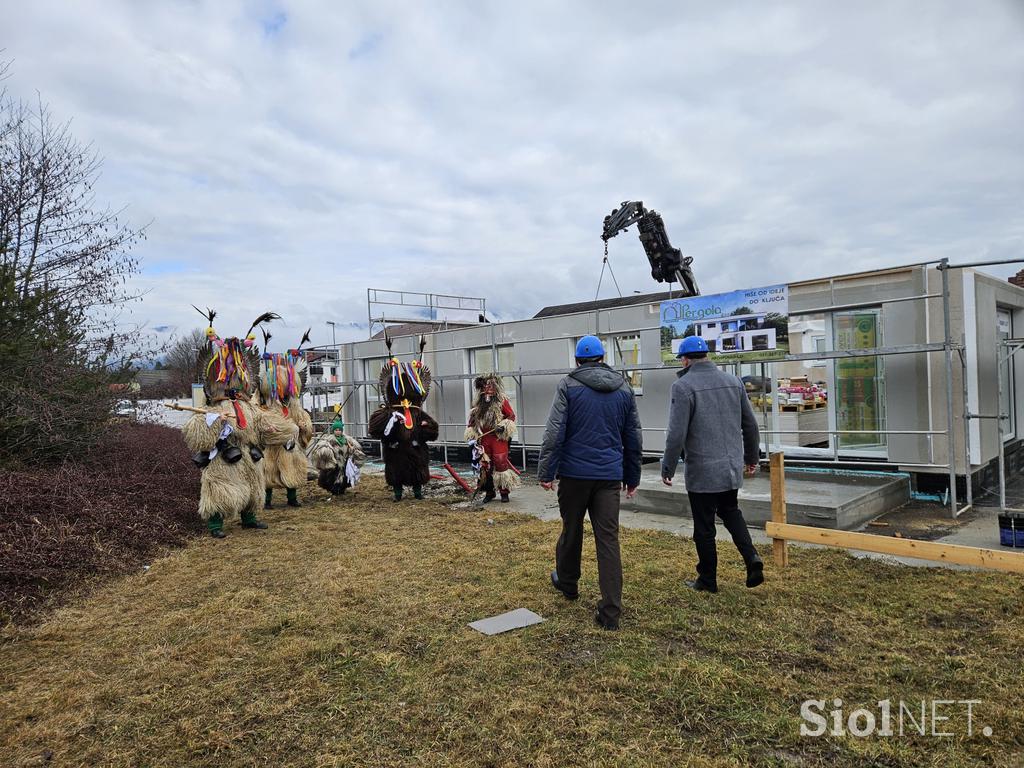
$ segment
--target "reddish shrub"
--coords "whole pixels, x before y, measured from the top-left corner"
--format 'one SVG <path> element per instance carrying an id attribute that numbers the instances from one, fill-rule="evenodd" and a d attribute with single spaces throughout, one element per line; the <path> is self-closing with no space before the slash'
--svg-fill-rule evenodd
<path id="1" fill-rule="evenodd" d="M 118 574 L 139 568 L 164 547 L 181 545 L 203 528 L 197 513 L 200 473 L 191 462 L 179 430 L 154 424 L 122 424 L 87 454 L 51 467 L 15 472 L 0 472 L 0 623 L 27 616 L 71 586 L 97 576 Z"/>

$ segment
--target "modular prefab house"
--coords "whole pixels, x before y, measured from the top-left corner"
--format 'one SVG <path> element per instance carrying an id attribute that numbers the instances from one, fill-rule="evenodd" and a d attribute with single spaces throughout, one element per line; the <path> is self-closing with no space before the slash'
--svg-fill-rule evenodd
<path id="1" fill-rule="evenodd" d="M 948 406 L 952 402 L 953 466 L 958 476 L 976 473 L 997 458 L 1001 441 L 1008 455 L 1017 455 L 1023 428 L 1018 419 L 1024 412 L 1024 357 L 1011 354 L 1015 337 L 1024 336 L 1024 289 L 972 269 L 948 269 L 948 293 L 943 291 L 943 274 L 932 263 L 789 283 L 790 350 L 786 360 L 764 363 L 720 363 L 754 385 L 749 388 L 762 428 L 763 449 L 785 451 L 787 456 L 838 462 L 870 461 L 940 478 L 949 470 Z M 486 371 L 501 371 L 521 425 L 516 448 L 537 449 L 558 379 L 574 366 L 573 349 L 581 335 L 596 334 L 606 342 L 609 364 L 622 371 L 634 386 L 644 430 L 644 450 L 653 457 L 661 453 L 670 389 L 679 368 L 662 362 L 663 335 L 659 309 L 669 292 L 549 307 L 530 319 L 441 330 L 427 334 L 424 358 L 436 378 L 425 407 L 443 424 L 440 442 L 461 446 L 473 375 Z M 348 396 L 345 419 L 356 435 L 363 435 L 368 414 L 381 403 L 375 384 L 386 353 L 383 340 L 375 339 L 321 348 L 335 360 L 336 384 L 326 384 L 317 392 L 321 397 L 330 389 L 334 403 Z M 807 381 L 827 395 L 807 409 L 773 394 L 794 381 Z M 418 353 L 418 337 L 407 335 L 394 338 L 394 353 L 406 359 Z M 946 381 L 945 316 L 948 307 L 952 374 Z M 730 333 L 752 335 L 765 329 L 702 329 L 724 340 Z"/>

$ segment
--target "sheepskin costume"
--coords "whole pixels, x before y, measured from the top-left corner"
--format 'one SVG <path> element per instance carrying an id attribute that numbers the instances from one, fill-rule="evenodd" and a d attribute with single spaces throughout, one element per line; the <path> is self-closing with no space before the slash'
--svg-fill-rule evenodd
<path id="1" fill-rule="evenodd" d="M 480 473 L 478 490 L 485 490 L 485 503 L 495 499 L 497 489 L 503 502 L 508 502 L 510 491 L 520 486 L 520 480 L 509 460 L 509 446 L 516 434 L 515 413 L 505 394 L 501 379 L 492 372 L 475 378 L 474 385 L 477 394 L 469 414 L 468 426 L 465 433 L 465 439 L 483 450 L 480 460 Z"/>
<path id="2" fill-rule="evenodd" d="M 423 410 L 422 405 L 429 392 L 431 377 L 429 369 L 418 360 L 404 363 L 393 357 L 383 366 L 379 381 L 379 390 L 385 401 L 369 418 L 368 431 L 370 436 L 381 441 L 386 483 L 394 490 L 396 502 L 402 499 L 403 486 L 411 486 L 417 499 L 422 497 L 421 486 L 429 481 L 429 441 L 436 440 L 439 433 L 439 424 Z"/>
<path id="3" fill-rule="evenodd" d="M 265 451 L 265 466 L 264 470 L 265 490 L 264 508 L 271 508 L 274 488 L 286 488 L 289 506 L 301 506 L 297 497 L 297 489 L 307 481 L 308 464 L 306 450 L 313 437 L 313 426 L 311 417 L 302 407 L 301 398 L 307 367 L 302 344 L 309 340 L 308 329 L 297 348 L 289 350 L 284 354 L 275 354 L 268 352 L 266 346 L 272 336 L 264 331 L 264 351 L 259 362 L 259 382 L 257 396 L 260 406 L 277 417 L 292 422 L 298 430 L 299 437 L 296 444 L 281 446 L 268 446 Z"/>
<path id="4" fill-rule="evenodd" d="M 334 495 L 343 494 L 347 488 L 354 486 L 358 481 L 359 471 L 365 462 L 366 456 L 358 441 L 344 433 L 344 424 L 339 415 L 330 426 L 328 431 L 317 436 L 310 446 L 308 453 L 311 462 L 318 471 L 318 485 Z"/>
<path id="5" fill-rule="evenodd" d="M 221 339 L 213 329 L 214 311 L 208 310 L 207 351 L 203 369 L 203 383 L 208 405 L 206 413 L 194 415 L 183 427 L 183 439 L 194 454 L 193 459 L 202 469 L 199 513 L 214 536 L 221 537 L 224 522 L 240 515 L 244 527 L 267 527 L 255 517 L 264 497 L 263 448 L 297 441 L 298 429 L 291 421 L 273 417 L 250 402 L 257 376 L 255 356 L 251 351 L 254 340 L 253 331 L 258 324 L 277 317 L 268 313 L 258 318 L 243 341 L 236 337 Z"/>

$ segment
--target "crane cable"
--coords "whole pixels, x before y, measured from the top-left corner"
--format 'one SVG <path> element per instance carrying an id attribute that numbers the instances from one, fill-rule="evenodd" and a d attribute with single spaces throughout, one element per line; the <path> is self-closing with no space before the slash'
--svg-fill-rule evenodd
<path id="1" fill-rule="evenodd" d="M 608 257 L 608 243 L 606 239 L 604 242 L 604 255 L 602 263 L 602 268 L 595 294 L 595 301 L 597 301 L 599 296 L 601 286 L 603 279 L 603 274 L 606 266 L 607 267 L 620 298 L 622 297 L 621 290 L 617 282 Z"/>

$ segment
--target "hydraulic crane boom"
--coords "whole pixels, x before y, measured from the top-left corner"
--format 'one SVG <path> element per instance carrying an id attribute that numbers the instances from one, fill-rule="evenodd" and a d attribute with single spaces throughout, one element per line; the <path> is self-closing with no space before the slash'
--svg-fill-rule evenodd
<path id="1" fill-rule="evenodd" d="M 661 216 L 655 211 L 645 209 L 641 201 L 624 201 L 619 208 L 612 211 L 604 220 L 602 239 L 607 244 L 608 240 L 635 223 L 638 225 L 639 237 L 651 266 L 652 277 L 659 282 L 679 282 L 686 296 L 698 296 L 700 292 L 691 268 L 692 257 L 683 257 L 680 250 L 673 247 L 670 242 Z"/>

